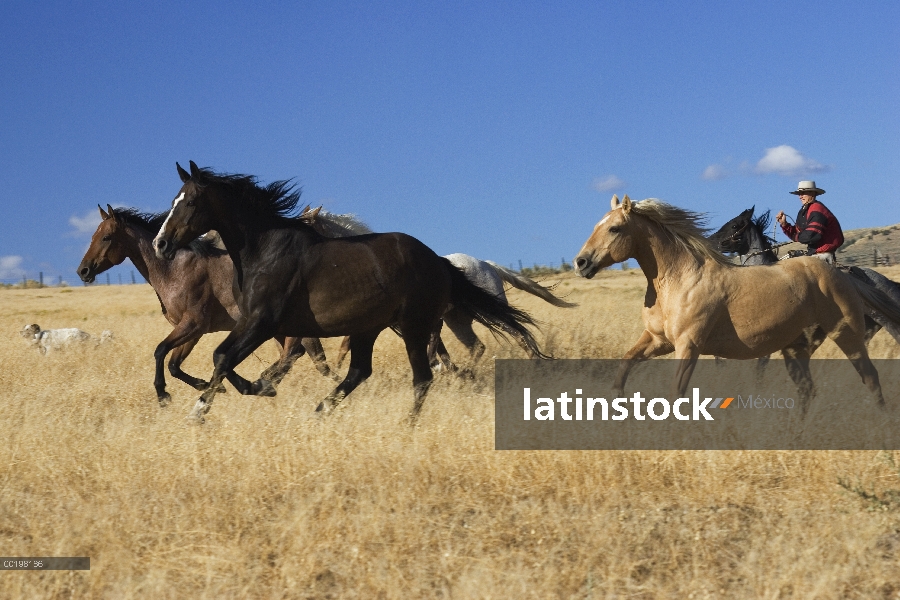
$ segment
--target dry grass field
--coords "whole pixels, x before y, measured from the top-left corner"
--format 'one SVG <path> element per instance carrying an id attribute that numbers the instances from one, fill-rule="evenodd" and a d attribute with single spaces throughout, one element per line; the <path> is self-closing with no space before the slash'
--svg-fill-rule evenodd
<path id="1" fill-rule="evenodd" d="M 900 489 L 897 470 L 877 452 L 502 452 L 493 450 L 493 369 L 490 359 L 480 363 L 475 381 L 439 376 L 428 397 L 419 426 L 413 431 L 402 422 L 412 402 L 409 367 L 397 336 L 385 331 L 376 345 L 375 372 L 331 418 L 313 419 L 313 407 L 333 386 L 302 357 L 272 399 L 219 394 L 204 426 L 187 425 L 184 419 L 199 393 L 169 377 L 172 405 L 160 410 L 152 387 L 154 346 L 170 330 L 149 285 L 0 290 L 0 439 L 0 554 L 7 556 L 91 556 L 90 572 L 0 572 L 0 597 L 17 598 L 876 598 L 900 598 L 900 515 L 892 491 Z M 638 337 L 644 280 L 639 271 L 607 271 L 590 282 L 563 275 L 558 290 L 581 307 L 561 310 L 514 291 L 509 297 L 544 322 L 542 341 L 557 357 L 618 358 Z M 34 322 L 44 327 L 77 327 L 94 334 L 110 328 L 114 342 L 42 356 L 17 334 L 24 325 Z M 187 372 L 207 379 L 218 334 L 206 337 L 184 365 Z M 256 375 L 277 355 L 272 343 L 248 359 L 239 371 Z M 900 349 L 882 331 L 871 344 L 873 358 L 900 358 Z M 520 352 L 483 335 L 490 357 L 521 357 Z M 882 499 L 869 501 L 837 484 L 839 479 L 852 481 Z M 462 358 L 460 344 L 447 340 L 452 355 Z M 839 357 L 830 341 L 819 355 Z M 334 356 L 338 341 L 325 339 L 326 351 Z M 888 398 L 900 399 L 900 390 L 886 390 Z M 900 269 L 885 272 L 900 280 Z"/>

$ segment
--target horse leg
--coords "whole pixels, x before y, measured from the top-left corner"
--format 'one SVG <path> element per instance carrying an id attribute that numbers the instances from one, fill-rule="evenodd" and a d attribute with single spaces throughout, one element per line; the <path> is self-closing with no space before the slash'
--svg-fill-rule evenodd
<path id="1" fill-rule="evenodd" d="M 455 309 L 453 309 L 444 314 L 443 319 L 444 322 L 459 341 L 469 350 L 472 362 L 477 362 L 481 357 L 485 351 L 485 346 L 477 336 L 472 327 L 473 320 L 471 316 Z"/>
<path id="2" fill-rule="evenodd" d="M 442 366 L 450 372 L 454 373 L 458 371 L 457 367 L 452 361 L 440 335 L 443 324 L 442 319 L 431 333 L 427 352 L 430 368 L 439 370 Z"/>
<path id="3" fill-rule="evenodd" d="M 263 379 L 275 384 L 279 383 L 290 369 L 296 359 L 303 355 L 305 351 L 305 347 L 299 344 L 298 338 L 289 338 L 285 336 L 275 336 L 274 339 L 279 346 L 280 350 L 280 354 L 279 359 L 263 371 L 260 375 L 258 381 Z"/>
<path id="4" fill-rule="evenodd" d="M 317 406 L 316 411 L 330 414 L 338 404 L 372 373 L 372 357 L 374 344 L 381 330 L 348 336 L 348 344 L 350 352 L 350 366 L 347 374 L 341 383 Z"/>
<path id="5" fill-rule="evenodd" d="M 809 366 L 811 357 L 809 337 L 804 333 L 794 342 L 782 350 L 784 362 L 789 375 L 797 387 L 800 398 L 801 419 L 805 417 L 812 399 L 816 393 Z"/>
<path id="6" fill-rule="evenodd" d="M 869 315 L 865 315 L 865 322 L 866 328 L 864 342 L 867 347 L 872 338 L 882 329 L 882 325 Z"/>
<path id="7" fill-rule="evenodd" d="M 190 354 L 198 342 L 200 337 L 190 339 L 181 345 L 175 348 L 171 353 L 168 365 L 168 370 L 172 376 L 186 383 L 199 391 L 203 391 L 209 386 L 208 382 L 202 379 L 194 377 L 186 373 L 181 369 L 181 365 Z M 222 393 L 226 391 L 223 385 L 218 391 Z"/>
<path id="8" fill-rule="evenodd" d="M 880 384 L 878 372 L 868 355 L 864 340 L 864 336 L 850 330 L 843 330 L 830 337 L 845 354 L 861 377 L 863 382 L 873 395 L 879 408 L 885 408 L 885 403 Z"/>
<path id="9" fill-rule="evenodd" d="M 194 338 L 194 343 L 201 337 L 203 332 L 198 324 L 188 318 L 178 323 L 166 338 L 158 344 L 154 352 L 156 366 L 154 384 L 160 406 L 165 407 L 171 400 L 171 396 L 165 391 L 166 385 L 164 374 L 164 364 L 165 358 L 172 349 Z"/>
<path id="10" fill-rule="evenodd" d="M 409 414 L 409 423 L 414 426 L 424 403 L 425 397 L 433 381 L 433 374 L 430 367 L 427 353 L 430 335 L 415 331 L 404 330 L 403 337 L 409 361 L 413 371 L 414 402 L 413 407 Z"/>
<path id="11" fill-rule="evenodd" d="M 624 386 L 631 369 L 638 363 L 654 357 L 672 353 L 675 349 L 674 345 L 666 339 L 653 334 L 645 329 L 638 341 L 624 356 L 620 362 L 616 377 L 613 385 L 615 393 L 620 396 L 624 394 Z"/>
<path id="12" fill-rule="evenodd" d="M 345 336 L 342 341 L 336 360 L 336 366 L 338 369 L 341 365 L 346 355 L 350 350 L 350 336 Z"/>
<path id="13" fill-rule="evenodd" d="M 677 398 L 683 397 L 686 391 L 700 354 L 698 349 L 693 343 L 689 343 L 680 348 L 676 347 L 676 356 L 678 363 L 676 374 L 675 383 Z"/>
<path id="14" fill-rule="evenodd" d="M 216 348 L 213 355 L 214 369 L 209 386 L 200 397 L 189 415 L 190 418 L 202 423 L 224 378 L 228 377 L 229 381 L 235 384 L 235 377 L 242 385 L 249 386 L 248 393 L 257 393 L 265 390 L 254 390 L 253 385 L 234 373 L 233 369 L 245 359 L 264 342 L 272 337 L 272 329 L 259 322 L 239 321 L 223 342 Z M 247 393 L 236 385 L 235 386 L 242 394 Z"/>
<path id="15" fill-rule="evenodd" d="M 341 381 L 342 379 L 337 373 L 331 370 L 327 362 L 324 349 L 319 338 L 310 337 L 308 338 L 302 338 L 301 343 L 312 361 L 315 367 L 323 376 L 328 377 L 336 381 Z"/>

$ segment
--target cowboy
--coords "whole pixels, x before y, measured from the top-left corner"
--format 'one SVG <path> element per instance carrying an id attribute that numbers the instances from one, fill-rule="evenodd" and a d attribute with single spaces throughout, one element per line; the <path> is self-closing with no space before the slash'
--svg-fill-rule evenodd
<path id="1" fill-rule="evenodd" d="M 835 251 L 845 242 L 839 222 L 817 197 L 825 193 L 823 189 L 817 187 L 815 181 L 800 181 L 797 190 L 789 193 L 799 196 L 802 204 L 794 225 L 788 224 L 784 211 L 779 211 L 775 218 L 788 238 L 798 242 L 807 244 L 807 255 L 815 256 L 830 264 L 835 264 Z"/>

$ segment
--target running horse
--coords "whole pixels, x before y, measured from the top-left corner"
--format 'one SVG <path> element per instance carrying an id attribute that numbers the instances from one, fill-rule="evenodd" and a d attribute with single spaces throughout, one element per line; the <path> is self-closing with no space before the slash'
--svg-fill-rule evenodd
<path id="1" fill-rule="evenodd" d="M 259 186 L 253 176 L 220 174 L 190 162 L 190 173 L 176 165 L 183 184 L 173 201 L 173 206 L 154 241 L 157 256 L 171 260 L 178 249 L 208 230 L 217 230 L 234 264 L 234 290 L 241 314 L 233 330 L 214 352 L 214 370 L 209 383 L 190 415 L 200 423 L 209 410 L 221 379 L 264 341 L 276 335 L 328 337 L 350 335 L 350 368 L 344 379 L 315 409 L 328 413 L 372 373 L 373 346 L 379 333 L 390 326 L 401 334 L 413 373 L 414 404 L 408 416 L 414 425 L 433 379 L 428 359 L 428 347 L 435 342 L 440 319 L 450 305 L 467 310 L 479 322 L 501 336 L 514 330 L 538 357 L 545 357 L 527 326 L 534 323 L 528 314 L 504 303 L 467 280 L 464 274 L 415 238 L 401 233 L 372 234 L 333 239 L 324 237 L 294 214 L 300 195 L 287 180 Z"/>
<path id="2" fill-rule="evenodd" d="M 164 363 L 166 356 L 171 352 L 168 368 L 171 375 L 200 391 L 207 389 L 208 382 L 185 373 L 180 367 L 202 336 L 211 332 L 232 330 L 240 313 L 232 291 L 233 266 L 230 257 L 208 237 L 194 240 L 171 261 L 158 260 L 152 247 L 152 240 L 167 214 L 144 213 L 132 208 L 113 208 L 108 204 L 106 212 L 98 206 L 101 220 L 76 273 L 86 283 L 92 283 L 98 275 L 128 258 L 156 292 L 163 314 L 173 327 L 172 332 L 158 344 L 154 352 L 156 367 L 154 383 L 159 404 L 165 407 L 172 398 L 166 390 Z M 267 378 L 272 371 L 284 375 L 296 359 L 307 352 L 318 370 L 325 376 L 337 378 L 327 364 L 321 344 L 317 338 L 304 339 L 279 337 L 277 341 L 282 349 L 280 360 L 260 377 Z M 235 379 L 232 384 L 242 385 L 242 381 Z"/>
<path id="3" fill-rule="evenodd" d="M 739 267 L 715 250 L 705 236 L 703 216 L 653 199 L 633 203 L 626 195 L 621 203 L 613 196 L 610 211 L 599 221 L 574 261 L 579 275 L 590 279 L 601 269 L 634 257 L 648 280 L 642 317 L 646 328 L 620 364 L 613 387 L 621 395 L 630 370 L 637 362 L 674 352 L 678 362 L 674 388 L 679 397 L 684 395 L 700 353 L 735 359 L 753 359 L 781 350 L 792 378 L 800 389 L 804 413 L 809 400 L 801 393 L 811 380 L 805 331 L 819 325 L 849 359 L 881 408 L 885 405 L 878 374 L 866 351 L 864 314 L 868 306 L 900 324 L 900 310 L 885 294 L 860 282 L 815 258 L 798 258 L 767 267 Z M 768 306 L 762 313 L 758 306 Z"/>

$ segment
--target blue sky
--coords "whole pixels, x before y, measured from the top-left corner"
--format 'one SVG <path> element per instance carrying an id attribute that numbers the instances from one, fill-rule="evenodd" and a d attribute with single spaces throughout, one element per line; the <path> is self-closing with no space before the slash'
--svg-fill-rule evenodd
<path id="1" fill-rule="evenodd" d="M 175 161 L 258 176 L 262 182 L 295 177 L 306 202 L 337 212 L 354 212 L 378 231 L 405 231 L 442 254 L 461 252 L 507 264 L 570 261 L 616 194 L 653 198 L 707 213 L 716 226 L 752 205 L 795 214 L 800 202 L 788 193 L 800 179 L 815 179 L 828 193 L 822 198 L 847 229 L 900 223 L 897 180 L 900 169 L 900 4 L 892 2 L 351 2 L 259 3 L 60 3 L 5 2 L 0 27 L 0 172 L 1 176 L 0 279 L 37 274 L 78 282 L 74 274 L 97 220 L 97 203 L 164 211 L 180 186 Z M 129 262 L 112 276 L 132 270 Z"/>

